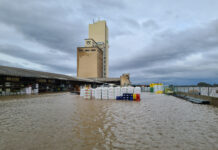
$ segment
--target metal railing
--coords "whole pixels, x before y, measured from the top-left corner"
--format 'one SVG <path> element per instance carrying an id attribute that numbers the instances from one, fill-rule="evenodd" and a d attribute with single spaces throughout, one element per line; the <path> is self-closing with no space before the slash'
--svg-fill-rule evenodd
<path id="1" fill-rule="evenodd" d="M 174 91 L 176 92 L 180 92 L 187 93 L 195 95 L 200 95 L 214 97 L 218 97 L 218 87 L 206 87 L 190 86 L 176 86 L 175 88 L 174 86 Z"/>

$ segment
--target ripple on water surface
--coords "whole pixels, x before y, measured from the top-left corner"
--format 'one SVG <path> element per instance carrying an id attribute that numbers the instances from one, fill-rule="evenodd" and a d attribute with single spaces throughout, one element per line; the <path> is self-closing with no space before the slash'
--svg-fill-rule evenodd
<path id="1" fill-rule="evenodd" d="M 218 107 L 203 105 L 197 105 L 171 96 L 161 95 L 156 95 L 149 93 L 143 93 L 141 102 L 120 101 L 112 100 L 85 100 L 76 95 L 68 93 L 63 94 L 54 94 L 16 100 L 0 101 L 0 149 L 113 149 L 173 149 L 205 149 L 209 150 L 218 149 Z"/>

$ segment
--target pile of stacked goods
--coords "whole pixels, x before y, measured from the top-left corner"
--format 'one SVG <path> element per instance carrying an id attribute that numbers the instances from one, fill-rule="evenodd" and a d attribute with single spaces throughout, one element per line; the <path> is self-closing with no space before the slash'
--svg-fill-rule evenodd
<path id="1" fill-rule="evenodd" d="M 139 101 L 140 101 L 141 88 L 139 87 L 120 87 L 103 87 L 99 87 L 95 89 L 87 88 L 81 88 L 80 92 L 80 96 L 84 97 L 86 99 L 90 99 L 92 98 L 97 99 L 110 99 L 123 100 L 127 100 L 134 101 L 132 100 Z"/>
<path id="2" fill-rule="evenodd" d="M 95 99 L 102 99 L 102 88 L 99 87 L 95 89 Z"/>
<path id="3" fill-rule="evenodd" d="M 121 88 L 119 87 L 115 87 L 115 94 L 114 95 L 116 99 L 117 96 L 121 96 Z"/>
<path id="4" fill-rule="evenodd" d="M 92 95 L 91 93 L 93 99 L 94 97 L 95 99 L 95 89 L 92 89 Z"/>
<path id="5" fill-rule="evenodd" d="M 163 94 L 164 88 L 162 83 L 151 83 L 150 86 L 150 92 L 154 92 L 156 94 Z"/>
<path id="6" fill-rule="evenodd" d="M 127 100 L 134 101 L 132 100 L 139 101 L 140 101 L 141 88 L 139 87 L 134 87 L 136 88 L 130 87 L 128 87 L 126 91 L 127 91 L 127 93 L 123 93 L 122 96 L 118 96 L 117 95 L 116 100 Z M 121 89 L 122 92 L 121 93 L 125 90 Z"/>
<path id="7" fill-rule="evenodd" d="M 122 87 L 121 90 L 121 95 L 124 95 L 122 94 L 127 93 L 127 87 Z"/>
<path id="8" fill-rule="evenodd" d="M 84 98 L 87 99 L 91 99 L 91 89 L 87 88 L 85 88 Z"/>
<path id="9" fill-rule="evenodd" d="M 108 99 L 115 99 L 115 91 L 113 87 L 109 87 L 108 90 Z"/>
<path id="10" fill-rule="evenodd" d="M 102 88 L 102 99 L 108 99 L 108 89 L 109 88 L 106 87 Z"/>
<path id="11" fill-rule="evenodd" d="M 83 88 L 81 88 L 80 91 L 80 96 L 83 97 L 84 97 L 85 93 L 85 89 Z"/>

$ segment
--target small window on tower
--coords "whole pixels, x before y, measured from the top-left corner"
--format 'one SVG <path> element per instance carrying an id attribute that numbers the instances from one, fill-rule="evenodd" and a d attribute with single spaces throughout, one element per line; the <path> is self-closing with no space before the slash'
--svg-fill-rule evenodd
<path id="1" fill-rule="evenodd" d="M 86 42 L 88 46 L 89 45 L 91 44 L 91 41 L 88 41 Z"/>

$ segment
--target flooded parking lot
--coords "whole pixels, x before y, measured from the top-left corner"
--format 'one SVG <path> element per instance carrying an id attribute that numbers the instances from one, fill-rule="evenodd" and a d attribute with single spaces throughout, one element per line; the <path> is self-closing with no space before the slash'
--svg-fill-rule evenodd
<path id="1" fill-rule="evenodd" d="M 161 95 L 155 95 L 151 93 L 143 93 L 141 102 L 108 100 L 85 100 L 78 96 L 70 93 L 63 93 L 59 94 L 49 94 L 15 100 L 0 101 L 0 149 L 51 149 L 101 149 L 168 149 L 203 149 L 211 150 L 218 149 L 218 107 L 214 107 L 209 105 L 197 105 L 171 96 Z"/>

